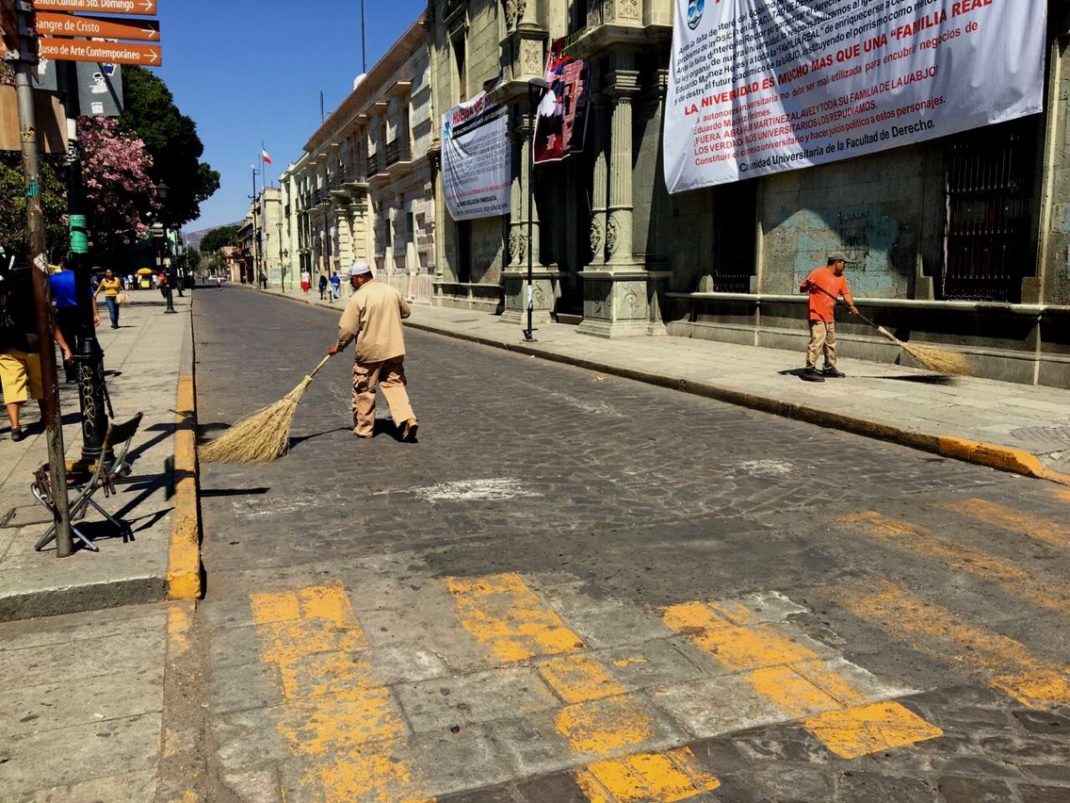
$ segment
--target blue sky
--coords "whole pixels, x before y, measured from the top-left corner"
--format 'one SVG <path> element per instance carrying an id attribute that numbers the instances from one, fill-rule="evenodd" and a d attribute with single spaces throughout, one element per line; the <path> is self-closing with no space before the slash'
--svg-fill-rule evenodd
<path id="1" fill-rule="evenodd" d="M 320 89 L 324 91 L 327 114 L 346 97 L 361 69 L 360 34 L 360 0 L 159 0 L 159 14 L 165 64 L 158 72 L 169 86 L 181 111 L 195 120 L 206 151 L 203 158 L 221 173 L 221 189 L 201 206 L 202 217 L 184 227 L 191 230 L 238 221 L 244 214 L 252 188 L 250 166 L 257 158 L 262 139 L 273 161 L 267 176 L 273 183 L 289 162 L 299 157 L 302 147 L 320 122 Z M 368 66 L 373 65 L 426 7 L 426 0 L 365 0 Z"/>

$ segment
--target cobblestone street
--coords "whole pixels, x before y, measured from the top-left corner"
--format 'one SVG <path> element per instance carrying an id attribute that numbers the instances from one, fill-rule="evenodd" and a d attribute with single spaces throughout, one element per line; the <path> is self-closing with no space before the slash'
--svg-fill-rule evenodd
<path id="1" fill-rule="evenodd" d="M 664 389 L 409 330 L 406 370 L 421 429 L 418 444 L 401 443 L 381 400 L 376 438 L 358 441 L 349 430 L 351 351 L 332 360 L 311 385 L 296 415 L 291 454 L 268 466 L 201 465 L 201 497 L 207 591 L 194 627 L 203 665 L 208 738 L 202 741 L 214 799 L 260 801 L 706 801 L 912 801 L 1057 803 L 1070 800 L 1070 489 Z M 199 424 L 204 440 L 290 390 L 333 342 L 339 314 L 229 287 L 199 292 L 194 313 Z"/>

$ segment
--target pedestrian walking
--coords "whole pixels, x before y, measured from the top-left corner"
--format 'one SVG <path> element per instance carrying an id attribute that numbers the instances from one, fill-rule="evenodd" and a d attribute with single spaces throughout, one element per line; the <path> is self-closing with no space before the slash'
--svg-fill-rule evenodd
<path id="1" fill-rule="evenodd" d="M 24 435 L 21 419 L 21 407 L 31 398 L 37 400 L 44 418 L 44 394 L 36 328 L 36 309 L 33 298 L 32 277 L 29 270 L 13 270 L 0 278 L 0 387 L 3 393 L 12 441 L 21 441 Z M 54 338 L 62 353 L 65 365 L 74 359 L 60 326 L 54 328 Z"/>
<path id="2" fill-rule="evenodd" d="M 341 277 L 336 269 L 332 274 L 330 280 L 332 297 L 332 301 L 340 298 Z"/>
<path id="3" fill-rule="evenodd" d="M 800 285 L 800 290 L 809 293 L 808 317 L 810 334 L 805 370 L 800 377 L 806 381 L 821 382 L 828 378 L 842 378 L 846 375 L 836 368 L 835 306 L 841 295 L 852 313 L 858 314 L 844 272 L 847 261 L 844 253 L 834 252 L 828 256 L 827 265 L 814 269 Z M 823 354 L 823 369 L 819 372 L 817 368 L 818 355 Z"/>
<path id="4" fill-rule="evenodd" d="M 94 300 L 103 291 L 105 298 L 105 303 L 108 309 L 112 329 L 119 329 L 119 305 L 118 296 L 122 289 L 121 282 L 114 275 L 112 270 L 107 269 L 94 294 Z"/>
<path id="5" fill-rule="evenodd" d="M 66 260 L 61 260 L 54 273 L 50 276 L 49 280 L 57 325 L 73 343 L 81 328 L 78 309 L 75 275 L 67 266 Z M 64 362 L 65 382 L 71 384 L 77 382 L 77 367 L 74 361 Z M 99 313 L 95 296 L 91 296 L 94 326 L 98 326 L 100 322 Z"/>
<path id="6" fill-rule="evenodd" d="M 300 283 L 303 293 L 307 295 L 311 286 L 311 275 L 309 271 L 302 271 L 300 275 Z"/>
<path id="7" fill-rule="evenodd" d="M 337 341 L 329 347 L 328 354 L 333 355 L 344 350 L 351 341 L 356 341 L 353 375 L 353 433 L 362 438 L 370 438 L 374 433 L 376 390 L 381 388 L 389 406 L 392 418 L 404 441 L 413 442 L 416 438 L 418 424 L 406 391 L 407 382 L 403 364 L 405 352 L 401 319 L 409 317 L 411 310 L 407 301 L 390 285 L 376 281 L 366 263 L 356 262 L 347 273 L 353 292 L 341 317 Z"/>
<path id="8" fill-rule="evenodd" d="M 324 273 L 320 273 L 318 284 L 319 294 L 320 300 L 326 300 L 329 283 L 327 277 Z"/>

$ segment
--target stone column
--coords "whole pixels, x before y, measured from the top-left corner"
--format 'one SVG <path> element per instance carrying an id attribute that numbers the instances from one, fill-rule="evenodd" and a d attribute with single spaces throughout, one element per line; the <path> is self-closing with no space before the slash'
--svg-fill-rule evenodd
<path id="1" fill-rule="evenodd" d="M 524 140 L 522 132 L 518 130 L 518 124 L 515 117 L 510 131 L 511 149 L 510 223 L 508 241 L 508 266 L 520 266 L 522 259 L 520 241 L 526 230 L 524 226 L 525 214 L 525 188 L 522 183 L 522 173 L 521 162 L 524 155 Z"/>
<path id="2" fill-rule="evenodd" d="M 633 253 L 633 185 L 632 154 L 633 97 L 639 92 L 639 75 L 634 52 L 622 46 L 614 52 L 612 66 L 606 77 L 605 92 L 610 102 L 608 154 L 603 163 L 608 169 L 608 193 L 605 216 L 605 262 L 600 264 L 597 256 L 582 274 L 584 282 L 584 318 L 577 330 L 583 333 L 606 337 L 641 335 L 651 333 L 651 281 L 654 277 Z M 599 162 L 596 156 L 595 170 L 596 194 L 601 180 Z"/>
<path id="3" fill-rule="evenodd" d="M 631 266 L 635 263 L 632 251 L 633 236 L 632 137 L 632 97 L 638 90 L 638 72 L 632 68 L 634 64 L 634 58 L 619 58 L 617 66 L 612 75 L 612 99 L 609 168 L 609 194 L 606 233 L 607 262 L 612 266 Z"/>
<path id="4" fill-rule="evenodd" d="M 590 247 L 592 252 L 591 267 L 604 267 L 606 260 L 606 239 L 608 174 L 605 125 L 606 110 L 604 97 L 599 93 L 593 97 L 591 126 L 594 155 L 592 198 L 592 218 L 590 228 Z"/>

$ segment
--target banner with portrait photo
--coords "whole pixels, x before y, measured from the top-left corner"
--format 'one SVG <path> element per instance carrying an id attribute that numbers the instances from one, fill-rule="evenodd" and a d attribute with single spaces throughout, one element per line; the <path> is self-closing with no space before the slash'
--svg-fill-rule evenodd
<path id="1" fill-rule="evenodd" d="M 534 162 L 538 164 L 563 160 L 569 156 L 583 151 L 588 117 L 590 77 L 590 66 L 586 61 L 576 60 L 564 53 L 565 38 L 554 41 L 547 59 L 545 79 L 549 85 L 538 106 L 533 142 Z"/>
<path id="2" fill-rule="evenodd" d="M 446 205 L 454 221 L 470 220 L 508 214 L 510 210 L 511 155 L 508 133 L 508 110 L 505 106 L 490 103 L 485 93 L 481 93 L 471 101 L 454 106 L 442 115 L 442 175 Z"/>
<path id="3" fill-rule="evenodd" d="M 785 3 L 772 0 L 676 0 L 663 144 L 666 184 L 672 193 L 856 157 L 1038 113 L 1043 109 L 1047 0 L 820 0 Z"/>

